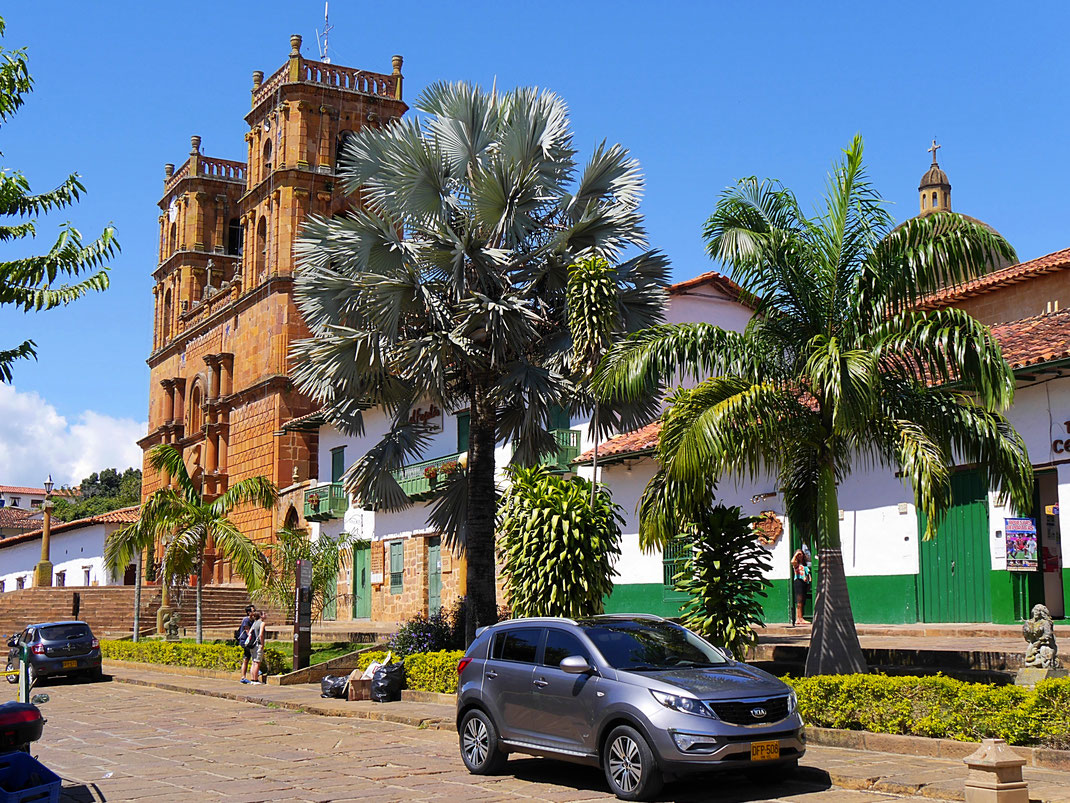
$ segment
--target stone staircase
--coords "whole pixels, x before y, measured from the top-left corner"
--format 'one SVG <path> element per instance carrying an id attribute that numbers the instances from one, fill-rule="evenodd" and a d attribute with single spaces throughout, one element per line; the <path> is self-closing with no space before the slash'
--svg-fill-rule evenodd
<path id="1" fill-rule="evenodd" d="M 29 623 L 73 619 L 75 593 L 79 598 L 77 618 L 87 622 L 98 637 L 130 635 L 133 625 L 134 588 L 130 586 L 84 587 L 34 588 L 0 593 L 0 633 L 6 636 L 22 630 Z M 244 615 L 244 607 L 251 601 L 245 587 L 207 586 L 203 590 L 202 605 L 203 627 L 222 634 L 220 638 L 230 638 Z M 180 627 L 192 634 L 196 619 L 196 589 L 183 585 L 171 589 L 171 605 L 180 612 Z M 155 632 L 156 612 L 160 606 L 161 594 L 159 586 L 143 586 L 141 603 L 141 632 L 145 634 Z M 284 619 L 279 612 L 270 611 L 271 621 L 280 622 Z"/>

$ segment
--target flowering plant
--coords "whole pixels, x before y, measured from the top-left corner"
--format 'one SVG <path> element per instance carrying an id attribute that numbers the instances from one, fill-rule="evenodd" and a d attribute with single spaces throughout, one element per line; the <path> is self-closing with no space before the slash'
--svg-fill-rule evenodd
<path id="1" fill-rule="evenodd" d="M 455 460 L 451 460 L 444 463 L 439 467 L 439 471 L 445 476 L 450 476 L 459 471 L 460 469 L 460 464 Z"/>
<path id="2" fill-rule="evenodd" d="M 436 480 L 439 472 L 439 466 L 435 465 L 430 465 L 424 468 L 423 473 L 424 477 L 430 480 Z"/>

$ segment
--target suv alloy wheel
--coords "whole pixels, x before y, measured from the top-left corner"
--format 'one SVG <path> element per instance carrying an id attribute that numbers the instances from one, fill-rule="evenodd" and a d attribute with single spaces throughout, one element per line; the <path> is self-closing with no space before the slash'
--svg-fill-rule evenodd
<path id="1" fill-rule="evenodd" d="M 658 793 L 663 785 L 662 775 L 652 751 L 644 737 L 632 727 L 622 725 L 615 728 L 610 734 L 603 749 L 603 766 L 606 778 L 614 795 L 623 800 L 646 800 Z"/>
<path id="2" fill-rule="evenodd" d="M 460 727 L 460 744 L 462 760 L 470 772 L 481 775 L 491 775 L 501 771 L 507 760 L 507 755 L 500 750 L 498 731 L 493 722 L 484 712 L 478 709 L 474 709 L 465 714 Z"/>

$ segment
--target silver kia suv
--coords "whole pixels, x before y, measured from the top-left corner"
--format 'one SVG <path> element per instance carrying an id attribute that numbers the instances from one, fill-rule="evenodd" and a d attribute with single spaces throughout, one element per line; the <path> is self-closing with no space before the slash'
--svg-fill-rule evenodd
<path id="1" fill-rule="evenodd" d="M 462 760 L 472 774 L 500 772 L 510 751 L 601 766 L 612 791 L 623 800 L 644 800 L 658 793 L 664 780 L 688 773 L 722 769 L 744 770 L 767 781 L 790 775 L 805 750 L 803 726 L 792 690 L 774 676 L 733 659 L 727 651 L 715 647 L 684 627 L 650 615 L 605 615 L 583 619 L 547 618 L 513 619 L 481 630 L 459 664 L 457 723 Z"/>

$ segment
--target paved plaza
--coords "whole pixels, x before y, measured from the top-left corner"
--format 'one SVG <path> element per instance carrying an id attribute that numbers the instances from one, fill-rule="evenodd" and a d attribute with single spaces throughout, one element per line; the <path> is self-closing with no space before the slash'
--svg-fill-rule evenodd
<path id="1" fill-rule="evenodd" d="M 42 761 L 66 779 L 65 801 L 157 801 L 319 801 L 524 800 L 561 801 L 610 799 L 598 770 L 537 759 L 513 758 L 507 775 L 482 779 L 469 775 L 458 760 L 455 735 L 447 730 L 423 729 L 393 723 L 334 717 L 115 682 L 67 684 L 61 681 L 41 686 L 50 696 L 45 734 L 34 750 Z M 737 776 L 715 776 L 668 785 L 661 800 L 733 802 L 775 800 L 857 803 L 905 799 L 891 795 L 831 788 L 827 781 L 800 780 L 781 787 L 755 785 Z"/>

